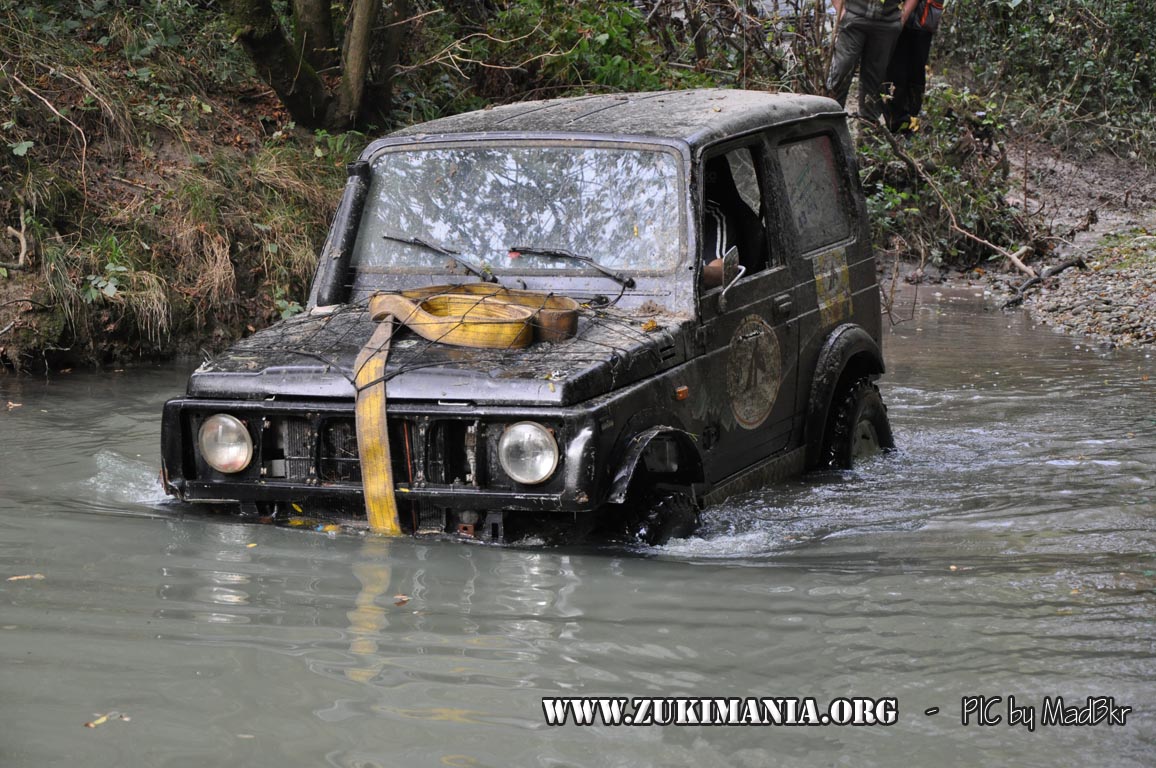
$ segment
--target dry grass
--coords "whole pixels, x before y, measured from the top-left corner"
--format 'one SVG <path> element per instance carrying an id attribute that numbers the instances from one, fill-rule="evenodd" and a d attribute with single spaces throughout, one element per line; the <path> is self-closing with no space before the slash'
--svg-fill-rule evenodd
<path id="1" fill-rule="evenodd" d="M 236 96 L 262 91 L 224 29 L 205 27 L 206 14 L 178 5 L 122 5 L 101 15 L 85 14 L 81 6 L 0 0 L 0 96 L 7 109 L 0 123 L 0 226 L 27 233 L 28 271 L 11 273 L 4 287 L 8 294 L 36 299 L 51 308 L 40 311 L 44 333 L 38 338 L 31 313 L 21 316 L 23 353 L 9 333 L 1 358 L 54 346 L 71 348 L 75 359 L 137 358 L 171 354 L 175 347 L 215 347 L 278 317 L 275 296 L 303 302 L 331 216 L 340 195 L 347 156 L 314 152 L 318 140 L 310 133 L 282 130 L 267 139 L 261 118 L 270 112 Z M 0 246 L 0 257 L 16 247 L 13 241 Z"/>

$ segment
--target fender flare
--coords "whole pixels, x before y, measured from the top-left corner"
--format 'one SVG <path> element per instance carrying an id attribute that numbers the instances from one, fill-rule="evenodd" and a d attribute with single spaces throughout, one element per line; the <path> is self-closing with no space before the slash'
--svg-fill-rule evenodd
<path id="1" fill-rule="evenodd" d="M 823 440 L 833 399 L 848 377 L 876 377 L 886 371 L 880 346 L 870 334 L 860 326 L 848 323 L 836 327 L 828 336 L 820 350 L 812 379 L 805 424 L 805 434 L 807 449 L 807 468 L 814 468 L 820 460 Z"/>
<path id="2" fill-rule="evenodd" d="M 671 436 L 679 448 L 681 456 L 690 458 L 693 466 L 685 468 L 680 467 L 679 473 L 687 475 L 687 485 L 703 482 L 703 462 L 693 435 L 679 428 L 663 425 L 651 427 L 636 434 L 627 442 L 623 457 L 618 463 L 618 467 L 607 498 L 607 502 L 619 504 L 624 501 L 639 464 L 651 442 L 658 437 Z"/>

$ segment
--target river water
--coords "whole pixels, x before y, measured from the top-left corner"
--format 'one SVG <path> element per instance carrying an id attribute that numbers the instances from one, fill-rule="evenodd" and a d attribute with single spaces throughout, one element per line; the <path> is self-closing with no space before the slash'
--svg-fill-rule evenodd
<path id="1" fill-rule="evenodd" d="M 1150 766 L 1156 763 L 1156 361 L 1145 351 L 1108 351 L 1031 326 L 1024 316 L 987 311 L 968 291 L 936 297 L 925 287 L 912 319 L 895 327 L 886 340 L 889 371 L 882 384 L 901 451 L 850 473 L 825 473 L 736 499 L 709 512 L 701 536 L 649 551 L 536 549 L 411 540 L 259 525 L 168 504 L 156 485 L 160 411 L 163 400 L 181 392 L 188 366 L 0 380 L 0 767 L 56 766 L 866 766 L 923 765 Z M 898 722 L 874 727 L 546 726 L 543 696 L 661 697 L 814 697 L 821 707 L 838 696 L 895 697 Z M 1045 726 L 1038 723 L 1044 696 L 1072 705 L 1100 695 L 1132 708 L 1125 725 Z M 962 724 L 962 698 L 999 695 L 997 725 Z M 1036 729 L 1007 725 L 1008 696 L 1036 708 Z"/>

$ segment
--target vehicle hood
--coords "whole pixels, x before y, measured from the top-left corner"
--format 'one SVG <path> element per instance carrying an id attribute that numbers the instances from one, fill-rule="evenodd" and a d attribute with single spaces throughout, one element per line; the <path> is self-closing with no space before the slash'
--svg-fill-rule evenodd
<path id="1" fill-rule="evenodd" d="M 426 341 L 402 326 L 395 331 L 387 369 L 387 395 L 391 400 L 442 401 L 520 405 L 572 405 L 649 376 L 685 361 L 690 319 L 663 313 L 658 307 L 638 310 L 583 310 L 575 337 L 561 343 L 535 343 L 521 350 L 492 350 L 457 347 Z M 343 307 L 331 312 L 314 310 L 278 323 L 243 340 L 199 368 L 190 378 L 187 395 L 195 397 L 241 399 L 354 398 L 353 369 L 354 359 L 375 328 L 365 307 Z"/>

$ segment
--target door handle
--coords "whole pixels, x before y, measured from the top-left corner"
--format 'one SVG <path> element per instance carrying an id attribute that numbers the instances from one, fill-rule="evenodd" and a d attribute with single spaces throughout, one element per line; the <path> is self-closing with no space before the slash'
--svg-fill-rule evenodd
<path id="1" fill-rule="evenodd" d="M 790 316 L 793 306 L 791 295 L 786 293 L 773 298 L 773 311 L 775 319 L 783 319 Z"/>

